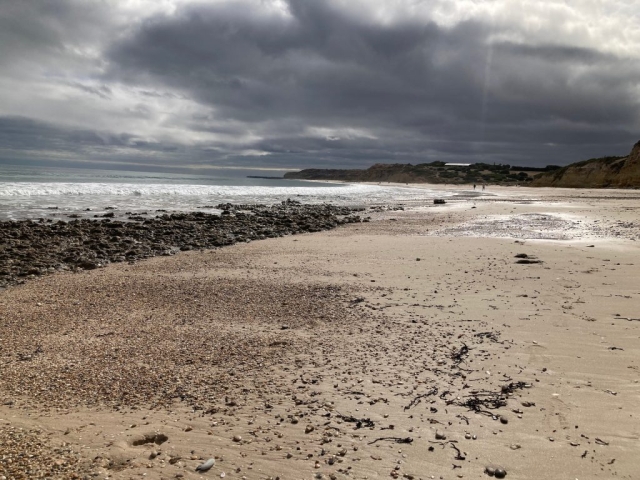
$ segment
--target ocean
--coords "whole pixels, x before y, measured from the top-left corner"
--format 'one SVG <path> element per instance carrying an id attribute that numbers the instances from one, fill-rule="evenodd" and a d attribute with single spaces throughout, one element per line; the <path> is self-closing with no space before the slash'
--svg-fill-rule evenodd
<path id="1" fill-rule="evenodd" d="M 248 177 L 253 176 L 281 177 L 286 171 L 233 169 L 220 169 L 213 175 L 60 168 L 0 165 L 0 220 L 16 220 L 46 218 L 65 220 L 76 218 L 91 218 L 109 211 L 136 214 L 152 214 L 159 210 L 171 212 L 196 211 L 204 208 L 209 212 L 216 212 L 215 206 L 221 203 L 245 204 L 249 203 L 274 204 L 290 199 L 311 204 L 326 203 L 351 206 L 369 206 L 408 202 L 422 202 L 430 198 L 452 196 L 444 189 L 420 189 L 391 185 L 349 184 Z"/>

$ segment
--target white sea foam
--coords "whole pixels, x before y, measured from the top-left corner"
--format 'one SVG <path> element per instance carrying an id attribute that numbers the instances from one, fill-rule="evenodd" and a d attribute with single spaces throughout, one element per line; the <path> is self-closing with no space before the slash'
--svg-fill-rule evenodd
<path id="1" fill-rule="evenodd" d="M 250 197 L 313 196 L 321 192 L 323 196 L 367 194 L 377 190 L 377 186 L 367 185 L 345 185 L 321 187 L 317 186 L 303 187 L 212 185 L 179 185 L 157 184 L 81 183 L 37 183 L 15 182 L 13 183 L 0 183 L 0 197 L 62 196 L 153 196 L 158 195 L 227 197 L 231 196 Z"/>
<path id="2" fill-rule="evenodd" d="M 188 211 L 207 205 L 215 205 L 219 203 L 254 203 L 273 204 L 290 198 L 306 203 L 330 203 L 344 205 L 365 205 L 420 200 L 435 196 L 450 196 L 451 192 L 386 185 L 346 184 L 341 185 L 312 183 L 301 187 L 298 181 L 295 186 L 163 184 L 135 183 L 104 183 L 88 182 L 84 183 L 30 182 L 0 182 L 0 218 L 11 219 L 64 216 L 72 213 L 91 216 L 102 211 L 108 206 L 121 210 L 136 212 L 163 209 L 174 211 Z"/>

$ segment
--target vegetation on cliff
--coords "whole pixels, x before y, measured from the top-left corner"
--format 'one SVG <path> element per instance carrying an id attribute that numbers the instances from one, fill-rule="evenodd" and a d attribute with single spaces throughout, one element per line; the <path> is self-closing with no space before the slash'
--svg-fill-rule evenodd
<path id="1" fill-rule="evenodd" d="M 447 164 L 443 162 L 434 162 L 415 165 L 409 164 L 376 164 L 367 169 L 307 169 L 296 172 L 288 172 L 284 177 L 288 179 L 318 180 L 360 182 L 428 183 L 437 184 L 489 184 L 510 185 L 523 184 L 539 187 L 602 188 L 640 188 L 640 141 L 634 145 L 630 155 L 623 157 L 614 156 L 590 159 L 562 167 L 551 165 L 544 167 L 513 167 L 509 165 L 478 163 L 468 165 L 460 164 Z"/>
<path id="2" fill-rule="evenodd" d="M 614 188 L 640 188 L 640 140 L 634 146 L 629 156 L 625 157 L 609 157 L 597 158 L 575 163 L 554 171 L 543 173 L 535 177 L 532 186 L 551 187 L 586 188 L 601 188 L 605 187 Z"/>
<path id="3" fill-rule="evenodd" d="M 459 184 L 480 184 L 484 183 L 513 185 L 532 181 L 531 172 L 519 170 L 508 165 L 479 163 L 468 165 L 447 165 L 443 162 L 432 162 L 417 165 L 407 164 L 377 164 L 367 169 L 307 169 L 297 172 L 290 172 L 285 174 L 285 178 L 292 179 L 319 180 L 335 180 L 357 182 L 386 182 L 409 183 Z"/>

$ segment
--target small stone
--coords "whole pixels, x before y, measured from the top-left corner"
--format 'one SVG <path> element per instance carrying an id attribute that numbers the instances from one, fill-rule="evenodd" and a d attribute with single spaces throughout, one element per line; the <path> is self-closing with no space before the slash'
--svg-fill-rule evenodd
<path id="1" fill-rule="evenodd" d="M 507 473 L 505 469 L 501 467 L 497 467 L 495 470 L 495 477 L 501 479 L 506 477 Z"/>
<path id="2" fill-rule="evenodd" d="M 316 429 L 311 425 L 307 425 L 305 428 L 305 433 L 308 434 L 314 431 Z"/>
<path id="3" fill-rule="evenodd" d="M 500 418 L 500 422 L 503 424 L 508 424 L 508 418 L 505 416 L 501 416 Z"/>
<path id="4" fill-rule="evenodd" d="M 233 441 L 237 443 L 241 442 L 242 441 L 242 437 L 240 435 L 236 435 L 233 437 Z"/>
<path id="5" fill-rule="evenodd" d="M 435 439 L 438 440 L 444 440 L 446 439 L 446 435 L 443 433 L 439 431 L 436 431 L 435 435 Z"/>
<path id="6" fill-rule="evenodd" d="M 196 467 L 195 471 L 200 472 L 205 472 L 212 468 L 215 464 L 215 459 L 211 458 L 205 462 Z"/>
<path id="7" fill-rule="evenodd" d="M 472 438 L 471 434 L 467 433 L 465 435 L 465 439 L 469 440 L 470 439 Z"/>

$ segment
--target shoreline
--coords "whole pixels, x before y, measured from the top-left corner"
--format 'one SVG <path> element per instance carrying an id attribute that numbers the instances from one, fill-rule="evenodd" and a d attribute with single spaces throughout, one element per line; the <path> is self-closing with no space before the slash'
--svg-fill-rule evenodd
<path id="1" fill-rule="evenodd" d="M 53 478 L 92 475 L 96 478 L 201 478 L 225 476 L 231 478 L 389 478 L 425 479 L 486 478 L 485 467 L 496 464 L 506 469 L 508 478 L 634 478 L 636 461 L 639 374 L 640 296 L 637 285 L 638 213 L 634 197 L 593 202 L 554 191 L 537 203 L 528 203 L 527 196 L 393 210 L 367 211 L 372 222 L 347 224 L 338 229 L 234 245 L 221 249 L 189 252 L 91 271 L 46 276 L 0 292 L 0 442 L 13 441 L 12 464 L 0 463 L 0 475 L 43 471 Z M 538 227 L 551 232 L 549 223 L 569 239 L 549 242 L 531 238 Z M 216 464 L 207 474 L 196 473 L 194 467 L 215 456 Z M 582 223 L 576 225 L 560 222 L 567 211 Z M 519 254 L 543 263 L 517 264 Z M 550 218 L 534 225 L 532 214 Z M 17 457 L 19 450 L 37 457 Z"/>

